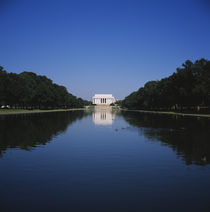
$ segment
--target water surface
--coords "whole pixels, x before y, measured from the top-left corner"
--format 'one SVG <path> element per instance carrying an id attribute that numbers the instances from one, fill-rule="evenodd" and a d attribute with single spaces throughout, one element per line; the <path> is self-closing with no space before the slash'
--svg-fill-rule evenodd
<path id="1" fill-rule="evenodd" d="M 163 115 L 145 114 L 134 112 L 113 112 L 109 109 L 98 109 L 94 111 L 77 111 L 57 113 L 10 116 L 0 116 L 0 201 L 1 211 L 71 211 L 76 212 L 93 211 L 117 211 L 121 212 L 154 211 L 210 211 L 210 194 L 210 119 L 206 118 L 186 117 Z"/>

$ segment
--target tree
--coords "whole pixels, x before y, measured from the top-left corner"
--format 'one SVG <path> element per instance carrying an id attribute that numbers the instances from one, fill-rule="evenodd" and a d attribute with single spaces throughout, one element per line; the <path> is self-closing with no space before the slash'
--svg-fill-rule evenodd
<path id="1" fill-rule="evenodd" d="M 159 81 L 151 81 L 147 82 L 144 86 L 137 91 L 133 92 L 122 101 L 122 106 L 132 109 L 157 109 L 161 110 L 182 109 L 187 109 L 196 108 L 201 106 L 210 107 L 210 61 L 204 59 L 200 59 L 195 61 L 194 63 L 189 60 L 182 64 L 182 68 L 177 68 L 177 71 L 170 76 Z"/>
<path id="2" fill-rule="evenodd" d="M 65 87 L 57 84 L 53 83 L 51 79 L 50 79 L 45 76 L 39 76 L 32 72 L 23 72 L 19 74 L 11 73 L 7 73 L 0 65 L 0 105 L 8 104 L 13 107 L 26 108 L 31 108 L 29 109 L 37 108 L 44 109 L 59 108 L 63 108 L 82 107 L 86 104 L 88 104 L 88 102 L 69 93 Z"/>

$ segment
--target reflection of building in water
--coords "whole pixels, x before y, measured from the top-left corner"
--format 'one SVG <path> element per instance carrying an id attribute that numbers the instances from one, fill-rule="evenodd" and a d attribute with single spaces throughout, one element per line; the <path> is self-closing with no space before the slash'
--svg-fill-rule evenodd
<path id="1" fill-rule="evenodd" d="M 110 107 L 100 107 L 102 106 L 98 107 L 96 106 L 94 111 L 93 114 L 93 122 L 97 125 L 112 125 L 115 118 L 115 114 L 113 113 L 112 112 L 112 111 Z"/>

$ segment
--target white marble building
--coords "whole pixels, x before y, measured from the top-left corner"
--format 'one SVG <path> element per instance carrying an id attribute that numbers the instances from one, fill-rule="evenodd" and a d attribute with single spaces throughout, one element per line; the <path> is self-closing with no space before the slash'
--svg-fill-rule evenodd
<path id="1" fill-rule="evenodd" d="M 93 104 L 100 105 L 110 105 L 111 103 L 115 103 L 116 101 L 114 97 L 113 98 L 112 94 L 95 94 L 92 99 Z"/>

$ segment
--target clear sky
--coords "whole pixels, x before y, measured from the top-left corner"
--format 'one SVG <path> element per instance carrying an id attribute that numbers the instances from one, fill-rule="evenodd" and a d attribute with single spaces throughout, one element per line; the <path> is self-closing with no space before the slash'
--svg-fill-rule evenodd
<path id="1" fill-rule="evenodd" d="M 210 59 L 210 6 L 206 0 L 168 0 L 162 1 L 152 0 L 78 0 L 0 0 L 0 64 L 9 72 L 19 73 L 23 71 L 29 71 L 49 77 L 56 83 L 66 86 L 68 91 L 79 97 L 90 99 L 96 93 L 111 93 L 118 99 L 122 99 L 131 92 L 136 90 L 150 80 L 158 80 L 171 74 L 187 59 L 194 60 L 202 58 Z"/>

